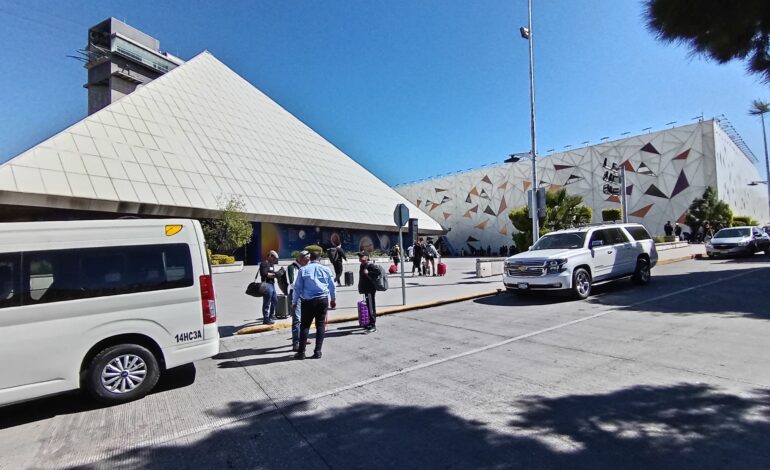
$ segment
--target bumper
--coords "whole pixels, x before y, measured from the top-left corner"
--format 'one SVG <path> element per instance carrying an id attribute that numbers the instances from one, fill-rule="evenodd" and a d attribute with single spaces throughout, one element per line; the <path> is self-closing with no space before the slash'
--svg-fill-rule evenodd
<path id="1" fill-rule="evenodd" d="M 735 246 L 727 248 L 722 248 L 706 247 L 706 251 L 708 256 L 721 255 L 731 255 L 750 254 L 754 254 L 753 247 L 750 245 L 746 246 Z"/>
<path id="2" fill-rule="evenodd" d="M 566 271 L 558 274 L 548 274 L 540 276 L 510 276 L 506 271 L 503 275 L 503 283 L 507 289 L 518 290 L 556 290 L 571 289 L 572 273 Z"/>
<path id="3" fill-rule="evenodd" d="M 219 353 L 220 339 L 218 333 L 214 338 L 208 339 L 197 343 L 169 348 L 164 351 L 166 366 L 167 369 L 194 362 L 203 359 L 209 358 Z"/>

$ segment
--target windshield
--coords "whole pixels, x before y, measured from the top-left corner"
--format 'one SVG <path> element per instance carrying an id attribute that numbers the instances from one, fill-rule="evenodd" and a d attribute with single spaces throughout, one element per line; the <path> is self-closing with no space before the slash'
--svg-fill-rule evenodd
<path id="1" fill-rule="evenodd" d="M 574 233 L 567 233 L 549 234 L 542 237 L 538 240 L 532 248 L 532 250 L 565 249 L 569 249 L 582 248 L 585 240 L 585 232 L 576 232 Z"/>
<path id="2" fill-rule="evenodd" d="M 733 238 L 746 237 L 750 236 L 750 229 L 746 228 L 730 228 L 728 229 L 722 229 L 716 234 L 714 238 Z"/>

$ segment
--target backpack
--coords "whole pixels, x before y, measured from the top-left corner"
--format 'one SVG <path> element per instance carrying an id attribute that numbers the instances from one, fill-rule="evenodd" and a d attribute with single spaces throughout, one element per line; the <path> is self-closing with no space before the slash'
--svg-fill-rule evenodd
<path id="1" fill-rule="evenodd" d="M 389 289 L 388 282 L 388 272 L 383 266 L 375 264 L 371 264 L 369 267 L 375 269 L 379 272 L 379 276 L 375 277 L 370 277 L 375 287 L 376 291 L 385 291 Z"/>
<path id="2" fill-rule="evenodd" d="M 330 261 L 334 263 L 335 262 L 336 262 L 339 257 L 339 255 L 336 247 L 332 247 L 327 250 L 327 254 Z"/>

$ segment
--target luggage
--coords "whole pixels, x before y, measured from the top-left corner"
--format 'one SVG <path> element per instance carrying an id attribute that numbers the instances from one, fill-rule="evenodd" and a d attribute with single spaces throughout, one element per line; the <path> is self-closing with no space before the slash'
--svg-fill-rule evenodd
<path id="1" fill-rule="evenodd" d="M 396 273 L 398 270 L 397 266 L 394 264 L 390 266 L 388 271 L 389 271 L 390 274 Z"/>
<path id="2" fill-rule="evenodd" d="M 348 271 L 344 273 L 344 282 L 345 286 L 352 286 L 354 282 L 354 276 L 353 272 L 349 271 Z"/>
<path id="3" fill-rule="evenodd" d="M 364 300 L 358 301 L 357 305 L 358 317 L 359 326 L 363 328 L 369 325 L 369 314 L 368 307 L 365 301 Z"/>
<path id="4" fill-rule="evenodd" d="M 279 294 L 277 296 L 276 314 L 276 318 L 281 319 L 289 318 L 288 317 L 290 306 L 289 298 L 287 295 Z"/>
<path id="5" fill-rule="evenodd" d="M 437 265 L 437 274 L 440 276 L 444 276 L 446 273 L 446 264 L 442 262 L 439 262 Z"/>

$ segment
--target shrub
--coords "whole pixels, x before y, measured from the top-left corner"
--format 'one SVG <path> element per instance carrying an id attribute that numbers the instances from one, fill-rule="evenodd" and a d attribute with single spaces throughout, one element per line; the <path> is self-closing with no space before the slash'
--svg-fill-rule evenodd
<path id="1" fill-rule="evenodd" d="M 232 197 L 219 203 L 221 212 L 219 218 L 206 220 L 201 221 L 203 230 L 207 243 L 212 249 L 222 252 L 231 253 L 245 245 L 251 240 L 253 229 L 244 212 L 245 208 L 244 202 L 239 197 Z"/>
<path id="2" fill-rule="evenodd" d="M 666 243 L 673 242 L 677 241 L 677 237 L 672 235 L 673 236 L 654 236 L 653 239 L 656 244 L 661 243 Z"/>
<path id="3" fill-rule="evenodd" d="M 750 216 L 733 216 L 733 226 L 758 226 L 759 222 L 754 219 Z"/>
<path id="4" fill-rule="evenodd" d="M 606 222 L 613 221 L 622 220 L 622 213 L 621 209 L 617 208 L 607 208 L 602 210 L 602 220 Z"/>
<path id="5" fill-rule="evenodd" d="M 215 254 L 210 256 L 213 265 L 214 264 L 231 264 L 235 263 L 235 257 L 227 255 L 219 254 Z"/>

